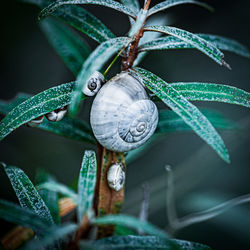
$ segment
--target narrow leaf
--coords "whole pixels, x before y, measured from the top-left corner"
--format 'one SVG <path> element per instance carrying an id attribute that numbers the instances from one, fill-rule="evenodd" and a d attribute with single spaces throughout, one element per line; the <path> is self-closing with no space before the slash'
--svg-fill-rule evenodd
<path id="1" fill-rule="evenodd" d="M 60 224 L 60 218 L 58 202 L 59 201 L 57 192 L 50 190 L 40 189 L 42 190 L 38 190 L 38 192 L 41 197 L 45 203 L 49 210 L 52 216 L 53 220 L 56 224 Z M 45 171 L 39 170 L 37 174 L 36 175 L 36 185 L 51 181 L 55 181 L 55 179 Z"/>
<path id="2" fill-rule="evenodd" d="M 232 86 L 218 84 L 208 83 L 190 82 L 192 83 L 172 83 L 171 86 L 176 90 L 184 97 L 189 100 L 194 101 L 213 101 L 239 105 L 244 106 L 250 108 L 250 93 Z"/>
<path id="3" fill-rule="evenodd" d="M 45 236 L 39 240 L 35 239 L 27 243 L 24 248 L 27 250 L 42 249 L 51 249 L 48 247 L 52 247 L 52 249 L 54 249 L 53 246 L 56 242 L 61 240 L 62 241 L 66 239 L 69 235 L 74 233 L 77 229 L 77 225 L 72 223 L 71 224 L 67 224 L 59 227 L 54 227 L 47 231 Z"/>
<path id="4" fill-rule="evenodd" d="M 96 41 L 100 43 L 115 37 L 115 36 L 101 21 L 91 14 L 82 8 L 77 6 L 62 6 L 62 7 L 56 10 L 53 14 L 53 16 L 57 17 L 90 37 Z M 20 0 L 23 2 L 34 4 L 40 7 L 40 8 L 44 8 L 55 1 L 49 0 Z"/>
<path id="5" fill-rule="evenodd" d="M 84 215 L 91 213 L 93 205 L 93 201 L 95 190 L 97 165 L 95 153 L 94 151 L 85 151 L 82 162 L 82 164 L 79 176 L 78 187 L 78 221 L 80 224 L 82 220 Z"/>
<path id="6" fill-rule="evenodd" d="M 51 122 L 46 119 L 43 120 L 42 124 L 40 124 L 37 128 L 62 136 L 63 136 L 70 139 L 82 141 L 87 143 L 95 145 L 96 141 L 92 133 L 92 131 L 90 127 L 83 121 L 78 119 L 73 119 L 67 116 L 64 119 L 59 122 Z M 12 100 L 7 102 L 5 101 L 0 100 L 0 114 L 4 114 L 5 115 L 17 106 L 28 99 L 32 95 L 20 93 Z"/>
<path id="7" fill-rule="evenodd" d="M 196 35 L 187 31 L 178 28 L 167 26 L 148 26 L 150 27 L 145 27 L 145 30 L 150 31 L 155 31 L 174 36 L 191 45 L 202 52 L 208 56 L 216 62 L 221 65 L 223 65 L 229 68 L 230 68 L 223 59 L 224 55 L 215 45 Z"/>
<path id="8" fill-rule="evenodd" d="M 53 13 L 55 11 L 60 7 L 64 5 L 68 5 L 85 4 L 90 4 L 99 5 L 111 8 L 130 16 L 134 18 L 136 18 L 136 16 L 133 10 L 119 3 L 112 0 L 68 0 L 59 0 L 55 2 L 50 4 L 50 5 L 42 10 L 39 15 L 40 18 L 44 18 L 49 15 Z"/>
<path id="9" fill-rule="evenodd" d="M 50 212 L 48 208 L 39 194 L 25 173 L 20 169 L 16 167 L 4 165 L 4 169 L 7 175 L 16 194 L 21 206 L 32 210 L 39 216 L 47 221 L 48 225 L 53 225 L 54 223 Z"/>
<path id="10" fill-rule="evenodd" d="M 139 231 L 143 232 L 147 234 L 156 235 L 160 237 L 161 238 L 167 239 L 168 237 L 166 233 L 165 232 L 149 223 L 127 215 L 119 214 L 121 215 L 109 215 L 97 218 L 93 220 L 93 224 L 100 225 L 118 225 L 126 227 Z"/>
<path id="11" fill-rule="evenodd" d="M 31 210 L 17 205 L 8 201 L 0 200 L 0 218 L 15 224 L 30 228 L 36 232 L 39 235 L 43 234 L 48 228 L 47 220 L 43 218 L 42 218 L 36 214 Z"/>
<path id="12" fill-rule="evenodd" d="M 135 14 L 139 14 L 138 13 L 140 9 L 140 6 L 138 0 L 121 0 L 121 1 L 123 4 L 124 5 L 133 10 Z"/>
<path id="13" fill-rule="evenodd" d="M 71 82 L 54 87 L 46 90 L 30 98 L 14 108 L 1 122 L 0 127 L 0 140 L 1 140 L 14 130 L 17 128 L 33 119 L 50 112 L 61 107 L 63 107 L 69 104 L 74 84 L 74 82 Z"/>
<path id="14" fill-rule="evenodd" d="M 202 244 L 198 243 L 181 240 L 172 239 L 170 240 L 163 239 L 159 237 L 155 236 L 143 236 L 130 235 L 126 236 L 117 236 L 109 237 L 98 240 L 94 242 L 94 246 L 97 246 L 97 248 L 102 250 L 109 249 L 125 249 L 129 250 L 136 249 L 161 249 L 161 250 L 165 249 L 169 250 L 173 249 L 198 250 L 211 250 L 211 248 Z"/>
<path id="15" fill-rule="evenodd" d="M 107 60 L 111 58 L 114 54 L 120 50 L 130 42 L 130 39 L 126 37 L 121 37 L 117 38 L 111 39 L 101 44 L 92 52 L 88 58 L 84 63 L 80 72 L 77 78 L 76 85 L 73 92 L 71 102 L 70 109 L 70 113 L 74 115 L 77 113 L 82 96 L 82 90 L 87 81 L 94 71 L 99 70 L 100 70 Z"/>
<path id="16" fill-rule="evenodd" d="M 75 32 L 62 23 L 52 19 L 53 18 L 48 18 L 41 23 L 41 29 L 45 34 L 48 40 L 58 54 L 63 60 L 68 68 L 72 71 L 74 75 L 77 75 L 79 72 L 83 63 L 90 53 L 90 48 L 84 40 Z"/>
<path id="17" fill-rule="evenodd" d="M 143 26 L 146 20 L 147 14 L 147 10 L 141 9 L 139 13 L 138 14 L 137 18 L 135 22 L 132 26 L 128 34 L 129 37 L 134 37 Z"/>
<path id="18" fill-rule="evenodd" d="M 192 0 L 166 0 L 152 7 L 149 11 L 148 16 L 150 16 L 158 12 L 165 10 L 169 8 L 177 5 L 188 4 L 194 4 L 202 7 L 210 11 L 213 11 L 213 8 L 210 6 L 204 3 L 198 1 Z"/>
<path id="19" fill-rule="evenodd" d="M 146 87 L 154 93 L 158 97 L 168 106 L 182 118 L 203 140 L 215 150 L 222 159 L 229 163 L 229 155 L 223 141 L 220 136 L 208 120 L 194 105 L 190 103 L 177 91 L 169 84 L 168 84 L 160 78 L 152 73 L 144 69 L 139 68 L 135 68 L 135 70 L 137 77 L 141 78 Z"/>
<path id="20" fill-rule="evenodd" d="M 149 51 L 154 50 L 160 50 L 181 49 L 192 49 L 196 48 L 194 46 L 175 37 L 171 36 L 167 36 L 150 41 L 143 44 L 139 47 L 139 52 Z M 245 46 L 234 40 L 226 38 L 219 36 L 207 34 L 195 34 L 198 36 L 202 38 L 211 43 L 219 49 L 227 51 L 232 52 L 241 56 L 247 57 L 250 58 L 250 51 Z"/>
<path id="21" fill-rule="evenodd" d="M 44 189 L 59 193 L 63 195 L 63 196 L 70 197 L 76 204 L 77 202 L 77 194 L 70 188 L 65 185 L 54 181 L 49 181 L 51 182 L 46 182 L 41 184 L 36 187 L 39 191 Z"/>

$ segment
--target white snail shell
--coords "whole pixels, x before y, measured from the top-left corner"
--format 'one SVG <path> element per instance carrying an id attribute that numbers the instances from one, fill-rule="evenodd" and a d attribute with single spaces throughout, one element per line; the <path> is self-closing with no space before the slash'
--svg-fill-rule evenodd
<path id="1" fill-rule="evenodd" d="M 42 123 L 44 119 L 44 115 L 41 116 L 36 118 L 32 120 L 27 123 L 27 126 L 32 127 L 36 127 Z"/>
<path id="2" fill-rule="evenodd" d="M 98 92 L 102 85 L 105 81 L 105 79 L 103 75 L 100 72 L 96 71 L 91 75 L 91 76 L 87 82 L 88 83 L 84 85 L 83 89 L 83 93 L 88 96 L 93 96 Z"/>
<path id="3" fill-rule="evenodd" d="M 101 145 L 110 150 L 118 152 L 125 152 L 137 148 L 146 142 L 154 132 L 157 126 L 158 120 L 158 111 L 156 105 L 151 101 L 150 101 L 147 93 L 142 83 L 127 72 L 122 72 L 114 77 L 103 86 L 97 94 L 92 105 L 90 117 L 90 122 L 95 136 Z"/>
<path id="4" fill-rule="evenodd" d="M 107 178 L 108 184 L 110 188 L 116 191 L 120 191 L 123 187 L 125 183 L 125 167 L 120 163 L 116 163 L 112 165 L 111 165 L 109 169 L 107 174 Z"/>
<path id="5" fill-rule="evenodd" d="M 59 108 L 45 115 L 48 120 L 54 122 L 59 121 L 63 119 L 67 112 L 67 106 L 64 107 L 60 108 Z"/>

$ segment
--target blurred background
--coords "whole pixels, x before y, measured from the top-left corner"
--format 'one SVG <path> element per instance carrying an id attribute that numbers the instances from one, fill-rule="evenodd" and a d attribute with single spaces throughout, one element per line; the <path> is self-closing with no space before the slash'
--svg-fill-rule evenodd
<path id="1" fill-rule="evenodd" d="M 129 162 L 127 171 L 126 197 L 123 212 L 137 216 L 143 199 L 142 184 L 148 182 L 150 189 L 149 221 L 165 229 L 167 223 L 166 212 L 166 175 L 165 164 L 171 165 L 173 170 L 175 191 L 174 195 L 179 217 L 194 212 L 204 209 L 244 194 L 250 193 L 249 139 L 250 119 L 250 112 L 246 108 L 227 104 L 213 103 L 195 103 L 200 107 L 206 107 L 218 110 L 228 118 L 238 123 L 241 129 L 234 131 L 220 131 L 230 153 L 231 159 L 231 165 L 225 163 L 197 136 L 193 132 L 170 133 L 156 143 L 139 159 Z M 19 92 L 36 94 L 50 87 L 74 80 L 74 77 L 54 51 L 40 30 L 37 18 L 39 9 L 34 6 L 20 3 L 13 0 L 2 3 L 1 28 L 1 84 L 0 99 L 6 100 L 11 99 Z M 0 143 L 0 161 L 20 167 L 33 180 L 37 169 L 43 168 L 55 176 L 59 182 L 70 184 L 77 178 L 84 150 L 93 147 L 48 133 L 38 129 L 28 128 L 23 126 L 15 131 Z M 168 82 L 189 81 L 195 81 L 221 83 L 232 85 L 250 92 L 250 60 L 225 51 L 225 60 L 233 67 L 231 71 L 214 63 L 211 59 L 194 50 L 175 50 L 173 51 L 151 52 L 141 65 L 163 78 Z M 250 48 L 250 0 L 239 0 L 238 4 L 234 1 L 221 0 L 219 1 L 207 0 L 215 9 L 215 13 L 210 13 L 201 8 L 191 5 L 186 5 L 172 8 L 162 14 L 162 18 L 168 18 L 169 24 L 196 33 L 207 33 L 220 35 L 235 39 Z M 203 223 L 193 225 L 177 232 L 175 236 L 177 238 L 204 243 L 215 249 L 250 249 L 250 205 L 245 204 L 232 209 L 222 215 Z M 84 6 L 101 20 L 118 36 L 126 34 L 129 29 L 129 23 L 126 16 L 110 9 L 93 6 Z M 0 169 L 0 198 L 17 202 L 14 192 L 4 172 Z M 83 107 L 80 117 L 88 122 L 91 100 L 88 100 Z M 110 72 L 110 76 L 119 72 L 120 67 L 118 62 Z M 82 35 L 93 49 L 97 46 L 97 43 Z M 13 226 L 1 220 L 1 228 L 6 230 Z M 159 2 L 152 0 L 152 5 Z"/>

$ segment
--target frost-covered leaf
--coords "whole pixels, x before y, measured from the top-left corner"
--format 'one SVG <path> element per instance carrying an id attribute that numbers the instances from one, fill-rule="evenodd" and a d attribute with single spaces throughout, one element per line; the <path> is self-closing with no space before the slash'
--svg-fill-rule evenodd
<path id="1" fill-rule="evenodd" d="M 137 18 L 134 24 L 132 24 L 132 26 L 128 34 L 129 37 L 134 37 L 143 26 L 146 20 L 147 14 L 147 10 L 141 9 L 137 16 Z"/>
<path id="2" fill-rule="evenodd" d="M 140 6 L 138 0 L 121 0 L 121 1 L 123 4 L 124 5 L 131 9 L 137 14 L 139 12 L 140 8 Z"/>
<path id="3" fill-rule="evenodd" d="M 150 9 L 148 13 L 148 16 L 152 15 L 160 11 L 162 11 L 169 8 L 177 5 L 188 4 L 194 4 L 203 7 L 208 10 L 211 11 L 213 11 L 213 8 L 210 6 L 204 3 L 198 1 L 192 0 L 167 0 L 162 2 L 158 4 L 157 4 Z"/>
<path id="4" fill-rule="evenodd" d="M 77 75 L 79 72 L 83 63 L 90 53 L 91 52 L 90 48 L 87 44 L 78 34 L 68 27 L 61 22 L 58 21 L 51 18 L 48 18 L 41 23 L 41 29 L 45 34 L 48 40 L 53 47 L 57 53 L 63 60 L 68 68 L 71 70 L 74 75 Z"/>
<path id="5" fill-rule="evenodd" d="M 189 32 L 188 31 L 173 27 L 167 26 L 149 26 L 144 29 L 148 31 L 153 31 L 160 32 L 166 34 L 171 35 L 178 38 L 183 41 L 191 45 L 195 48 L 199 50 L 208 56 L 212 59 L 219 64 L 227 67 L 230 68 L 230 66 L 223 60 L 224 54 L 213 44 L 200 37 L 199 36 Z"/>
<path id="6" fill-rule="evenodd" d="M 160 229 L 147 222 L 139 220 L 140 219 L 130 216 L 121 214 L 119 215 L 108 215 L 93 219 L 92 223 L 96 225 L 118 225 L 126 227 L 139 231 L 143 232 L 147 234 L 156 235 L 160 237 L 160 238 L 164 238 L 167 239 L 168 237 L 166 233 Z"/>
<path id="7" fill-rule="evenodd" d="M 139 68 L 135 68 L 135 71 L 131 71 L 132 73 L 134 72 L 138 78 L 142 80 L 146 87 L 150 90 L 175 112 L 184 120 L 186 124 L 190 126 L 203 140 L 215 150 L 222 159 L 229 163 L 230 161 L 228 152 L 221 137 L 220 136 L 206 117 L 199 111 L 197 107 L 190 103 L 176 90 L 169 84 L 164 81 L 160 78 L 152 73 L 144 69 Z"/>
<path id="8" fill-rule="evenodd" d="M 78 183 L 78 222 L 81 223 L 83 216 L 87 215 L 92 212 L 94 193 L 95 193 L 96 177 L 97 165 L 95 153 L 94 151 L 87 150 L 84 154 L 80 171 Z"/>
<path id="9" fill-rule="evenodd" d="M 54 181 L 50 181 L 41 184 L 36 187 L 39 191 L 44 189 L 49 190 L 62 194 L 63 196 L 70 197 L 76 204 L 77 202 L 77 194 L 70 188 L 63 184 Z"/>
<path id="10" fill-rule="evenodd" d="M 164 37 L 153 40 L 143 44 L 139 47 L 139 52 L 143 53 L 142 52 L 154 50 L 160 50 L 181 49 L 191 49 L 195 48 L 194 46 L 176 37 L 170 36 L 166 36 L 168 37 Z M 205 34 L 195 34 L 198 36 L 202 38 L 211 43 L 219 49 L 232 52 L 239 55 L 250 58 L 250 53 L 249 49 L 245 47 L 245 46 L 234 40 L 215 35 Z"/>
<path id="11" fill-rule="evenodd" d="M 24 172 L 20 169 L 16 167 L 3 165 L 5 171 L 9 179 L 14 190 L 19 201 L 21 206 L 32 210 L 39 216 L 47 221 L 48 225 L 53 225 L 54 223 L 50 212 L 48 208 L 37 191 L 32 183 Z"/>
<path id="12" fill-rule="evenodd" d="M 31 210 L 23 207 L 21 207 L 11 202 L 0 200 L 0 218 L 15 224 L 30 228 L 35 231 L 38 235 L 40 235 L 46 232 L 48 228 L 48 224 L 47 221 L 36 214 Z"/>
<path id="13" fill-rule="evenodd" d="M 60 224 L 60 218 L 58 202 L 58 196 L 57 192 L 51 190 L 41 189 L 42 190 L 38 190 L 38 192 L 41 197 L 45 203 L 49 210 L 55 223 L 58 224 Z M 36 175 L 36 185 L 38 185 L 46 182 L 53 181 L 56 179 L 46 172 L 42 170 L 39 170 Z"/>
<path id="14" fill-rule="evenodd" d="M 111 0 L 59 0 L 55 2 L 50 4 L 50 5 L 42 10 L 39 15 L 40 18 L 44 18 L 49 15 L 50 15 L 60 7 L 64 5 L 68 5 L 85 4 L 90 4 L 99 5 L 111 8 L 130 16 L 134 18 L 136 18 L 136 15 L 133 10 L 126 6 L 115 1 Z"/>
<path id="15" fill-rule="evenodd" d="M 194 250 L 211 250 L 211 248 L 202 244 L 198 243 L 181 240 L 174 239 L 168 240 L 155 236 L 145 236 L 129 235 L 127 236 L 114 236 L 101 239 L 98 240 L 93 243 L 96 247 L 95 249 L 105 250 L 110 249 L 124 249 L 128 250 L 137 249 L 159 249 L 163 250 L 164 249 L 169 250 L 173 249 Z"/>
<path id="16" fill-rule="evenodd" d="M 27 243 L 24 247 L 26 250 L 43 249 L 54 249 L 53 244 L 55 244 L 58 240 L 59 242 L 64 240 L 68 238 L 66 237 L 74 233 L 77 229 L 77 225 L 72 223 L 69 224 L 66 224 L 59 227 L 54 227 L 48 230 L 47 231 L 45 236 L 40 239 L 39 240 L 35 239 Z"/>
<path id="17" fill-rule="evenodd" d="M 53 14 L 53 16 L 60 18 L 60 19 L 87 35 L 96 41 L 100 43 L 115 37 L 115 36 L 101 21 L 84 9 L 80 7 L 71 5 L 72 6 L 63 6 L 55 11 Z M 20 1 L 37 5 L 41 8 L 43 8 L 54 2 L 53 0 L 20 0 Z"/>
<path id="18" fill-rule="evenodd" d="M 130 38 L 124 37 L 119 37 L 117 38 L 111 39 L 101 44 L 92 52 L 88 58 L 84 63 L 80 72 L 77 78 L 76 85 L 73 92 L 70 107 L 70 113 L 74 115 L 78 112 L 79 105 L 83 95 L 82 90 L 87 81 L 92 74 L 96 71 L 100 70 L 102 67 L 107 61 L 109 59 L 117 52 L 120 50 L 130 42 Z"/>
<path id="19" fill-rule="evenodd" d="M 61 107 L 67 106 L 70 102 L 72 92 L 74 84 L 74 82 L 72 82 L 53 87 L 46 90 L 28 99 L 17 106 L 11 111 L 7 115 L 0 123 L 0 140 L 1 140 L 14 130 L 17 128 L 33 119 L 50 112 Z"/>
<path id="20" fill-rule="evenodd" d="M 96 141 L 92 133 L 92 131 L 90 127 L 84 121 L 77 119 L 73 119 L 67 116 L 64 119 L 59 122 L 51 122 L 46 119 L 43 120 L 42 124 L 40 124 L 37 128 L 62 136 L 63 136 L 70 139 L 82 141 L 87 143 L 95 145 Z M 31 95 L 22 93 L 19 93 L 13 100 L 6 102 L 8 101 L 4 101 L 0 100 L 0 114 L 4 114 L 5 115 L 9 112 L 14 108 L 31 97 Z"/>
<path id="21" fill-rule="evenodd" d="M 189 100 L 194 101 L 212 101 L 221 102 L 240 105 L 243 106 L 250 108 L 250 93 L 232 86 L 218 84 L 193 82 L 187 83 L 183 82 L 183 83 L 179 82 L 181 83 L 172 83 L 171 86 L 175 89 L 184 97 Z"/>

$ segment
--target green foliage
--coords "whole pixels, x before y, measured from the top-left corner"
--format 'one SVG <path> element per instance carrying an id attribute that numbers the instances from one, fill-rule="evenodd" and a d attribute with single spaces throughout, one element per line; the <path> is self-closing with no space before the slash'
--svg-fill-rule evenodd
<path id="1" fill-rule="evenodd" d="M 3 164 L 4 169 L 11 183 L 14 190 L 19 201 L 21 206 L 33 210 L 36 214 L 42 218 L 47 221 L 48 225 L 53 225 L 54 223 L 53 219 L 49 210 L 45 203 L 25 173 L 20 169 L 16 167 L 11 166 L 7 166 Z"/>
<path id="2" fill-rule="evenodd" d="M 152 73 L 144 69 L 136 68 L 134 72 L 140 80 L 140 77 L 147 88 L 151 91 L 158 97 L 184 120 L 186 124 L 190 126 L 194 131 L 196 133 L 214 149 L 222 159 L 229 163 L 229 155 L 223 141 L 212 125 L 209 121 L 195 106 L 190 103 L 177 91 L 169 84 L 164 81 L 160 78 Z"/>
<path id="3" fill-rule="evenodd" d="M 95 186 L 96 182 L 96 177 L 97 165 L 95 153 L 94 151 L 85 151 L 82 162 L 82 164 L 79 176 L 78 187 L 78 222 L 81 223 L 83 216 L 88 215 L 90 215 L 92 211 Z"/>

